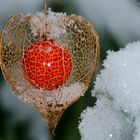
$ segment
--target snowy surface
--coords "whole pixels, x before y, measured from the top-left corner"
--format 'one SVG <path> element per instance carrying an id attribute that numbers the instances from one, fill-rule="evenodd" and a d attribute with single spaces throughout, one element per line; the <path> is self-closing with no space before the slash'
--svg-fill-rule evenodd
<path id="1" fill-rule="evenodd" d="M 115 108 L 113 107 L 113 103 L 108 99 L 106 97 L 100 96 L 97 101 L 96 106 L 92 108 L 88 108 L 82 113 L 81 118 L 82 120 L 79 126 L 80 131 L 81 135 L 81 140 L 132 140 L 133 125 L 131 123 L 128 118 L 125 117 L 123 113 L 119 111 Z"/>
<path id="2" fill-rule="evenodd" d="M 140 88 L 139 84 L 140 82 L 140 41 L 139 41 L 128 44 L 124 49 L 121 49 L 117 52 L 109 51 L 106 59 L 103 64 L 103 68 L 100 73 L 96 78 L 95 87 L 91 95 L 97 97 L 97 105 L 93 108 L 87 108 L 83 113 L 81 117 L 82 119 L 79 127 L 82 139 L 83 140 L 111 140 L 109 139 L 116 140 L 140 140 Z"/>
<path id="3" fill-rule="evenodd" d="M 135 42 L 130 44 L 129 44 L 123 49 L 117 52 L 108 52 L 108 54 L 107 58 L 104 62 L 103 67 L 104 65 L 104 69 L 100 72 L 102 73 L 97 77 L 95 85 L 95 91 L 98 93 L 103 93 L 113 97 L 113 101 L 119 108 L 124 110 L 127 113 L 136 114 L 140 112 L 140 65 L 140 42 Z"/>

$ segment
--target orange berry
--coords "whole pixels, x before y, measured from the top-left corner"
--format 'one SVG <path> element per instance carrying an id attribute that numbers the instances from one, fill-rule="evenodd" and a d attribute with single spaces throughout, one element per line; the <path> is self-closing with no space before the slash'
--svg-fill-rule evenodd
<path id="1" fill-rule="evenodd" d="M 68 79 L 70 75 L 72 67 L 72 58 L 70 52 L 60 44 L 57 43 L 51 40 L 47 40 L 49 41 L 39 41 L 35 43 L 30 45 L 28 49 L 24 52 L 22 63 L 23 70 L 25 77 L 29 83 L 33 86 L 47 90 L 52 90 L 58 88 L 58 87 L 63 85 Z"/>

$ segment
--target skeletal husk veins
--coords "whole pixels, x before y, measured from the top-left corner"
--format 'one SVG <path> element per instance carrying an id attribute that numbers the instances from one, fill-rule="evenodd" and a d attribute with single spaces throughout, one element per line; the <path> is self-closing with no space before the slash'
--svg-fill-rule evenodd
<path id="1" fill-rule="evenodd" d="M 0 50 L 1 66 L 2 71 L 6 79 L 14 93 L 17 97 L 26 103 L 30 104 L 36 108 L 40 113 L 42 117 L 46 120 L 49 126 L 51 133 L 54 133 L 55 128 L 58 122 L 58 121 L 65 109 L 77 100 L 84 94 L 88 87 L 95 72 L 97 65 L 99 61 L 99 43 L 98 36 L 93 26 L 86 20 L 83 17 L 74 15 L 68 16 L 64 13 L 55 13 L 49 10 L 47 13 L 43 12 L 39 12 L 35 14 L 18 14 L 10 18 L 6 24 L 2 32 L 1 40 L 0 41 L 2 46 Z M 49 91 L 40 88 L 40 89 L 33 86 L 27 81 L 24 75 L 23 70 L 21 65 L 21 61 L 23 57 L 24 52 L 28 49 L 29 45 L 40 40 L 52 40 L 58 43 L 63 44 L 63 47 L 67 49 L 72 55 L 72 68 L 70 76 L 66 83 L 56 89 Z"/>
<path id="2" fill-rule="evenodd" d="M 63 112 L 72 102 L 76 101 L 79 97 L 83 95 L 85 91 L 85 85 L 81 83 L 74 83 L 76 84 L 72 84 L 66 87 L 65 86 L 47 93 L 42 91 L 40 94 L 40 89 L 36 89 L 26 90 L 26 94 L 24 95 L 20 95 L 17 97 L 26 103 L 30 104 L 36 107 L 39 111 L 41 115 L 48 124 L 49 122 L 49 126 L 50 132 L 54 133 L 55 128 L 59 119 L 61 116 Z"/>

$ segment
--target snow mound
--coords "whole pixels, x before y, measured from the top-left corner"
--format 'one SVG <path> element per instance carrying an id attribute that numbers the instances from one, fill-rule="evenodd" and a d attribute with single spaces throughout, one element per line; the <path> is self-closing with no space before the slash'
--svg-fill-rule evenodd
<path id="1" fill-rule="evenodd" d="M 130 120 L 120 111 L 118 110 L 114 107 L 112 102 L 107 98 L 103 96 L 99 96 L 95 107 L 91 108 L 88 107 L 82 114 L 81 117 L 82 121 L 80 123 L 79 128 L 81 135 L 81 140 L 132 140 L 133 125 L 132 125 Z"/>
<path id="2" fill-rule="evenodd" d="M 131 43 L 127 45 L 125 49 L 120 49 L 120 51 L 116 52 L 109 51 L 108 54 L 107 58 L 104 62 L 103 67 L 104 65 L 104 69 L 102 70 L 100 75 L 98 75 L 95 84 L 95 91 L 96 95 L 101 93 L 111 97 L 112 98 L 115 105 L 125 112 L 131 114 L 135 115 L 140 112 L 140 84 L 139 86 L 140 80 L 140 43 L 139 41 L 137 42 Z"/>

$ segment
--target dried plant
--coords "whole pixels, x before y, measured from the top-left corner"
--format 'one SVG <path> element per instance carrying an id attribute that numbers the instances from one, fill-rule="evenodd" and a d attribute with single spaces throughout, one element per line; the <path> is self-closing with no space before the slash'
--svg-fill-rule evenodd
<path id="1" fill-rule="evenodd" d="M 99 41 L 98 36 L 94 28 L 87 20 L 80 16 L 74 15 L 68 16 L 62 13 L 55 13 L 49 10 L 48 12 L 39 12 L 35 14 L 18 14 L 10 18 L 7 22 L 2 32 L 1 36 L 0 59 L 1 68 L 5 78 L 6 79 L 14 94 L 20 99 L 26 103 L 30 104 L 38 110 L 43 118 L 48 123 L 50 132 L 53 133 L 56 127 L 58 121 L 65 109 L 73 103 L 83 95 L 87 89 L 95 72 L 97 65 L 99 61 Z M 51 41 L 61 45 L 62 49 L 62 55 L 65 49 L 70 53 L 72 65 L 70 70 L 70 74 L 67 79 L 68 80 L 63 81 L 63 84 L 58 86 L 51 90 L 47 90 L 41 87 L 32 85 L 30 80 L 34 81 L 25 74 L 26 70 L 38 63 L 38 60 L 34 60 L 29 66 L 27 65 L 23 66 L 23 62 L 25 59 L 25 53 L 29 50 L 31 45 L 35 45 L 38 41 L 45 41 L 43 42 Z M 67 64 L 63 62 L 63 70 Z M 43 85 L 45 85 L 45 79 L 42 79 Z M 63 54 L 61 61 L 64 62 Z M 65 76 L 66 71 L 64 70 L 63 76 Z M 37 64 L 35 69 L 39 69 Z M 37 71 L 32 72 L 30 68 L 31 74 Z M 45 67 L 42 71 L 46 71 Z M 45 77 L 45 73 L 42 73 L 44 77 Z M 36 46 L 41 48 L 43 46 Z M 57 80 L 55 76 L 54 75 L 54 79 Z M 37 55 L 40 55 L 39 51 Z M 47 80 L 52 80 L 51 78 Z"/>

